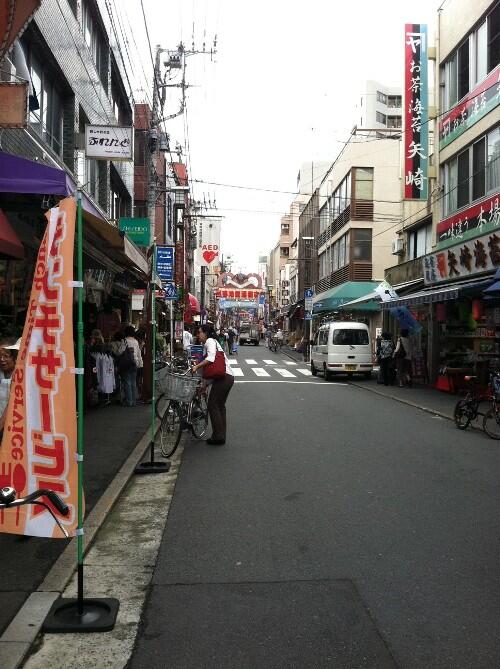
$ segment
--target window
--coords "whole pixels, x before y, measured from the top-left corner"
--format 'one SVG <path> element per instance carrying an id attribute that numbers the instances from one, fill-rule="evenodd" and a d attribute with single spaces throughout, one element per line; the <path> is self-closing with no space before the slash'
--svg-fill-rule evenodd
<path id="1" fill-rule="evenodd" d="M 470 191 L 469 182 L 470 172 L 469 168 L 470 164 L 469 155 L 469 150 L 467 150 L 458 155 L 457 170 L 458 168 L 457 176 L 458 180 L 457 191 L 457 206 L 459 209 L 469 203 L 470 200 L 469 195 L 469 189 Z"/>
<path id="2" fill-rule="evenodd" d="M 387 96 L 383 93 L 379 91 L 377 91 L 377 101 L 385 105 L 387 104 Z"/>
<path id="3" fill-rule="evenodd" d="M 350 172 L 342 181 L 333 193 L 330 199 L 331 203 L 330 207 L 332 219 L 330 220 L 334 220 L 350 205 L 351 191 L 351 177 Z"/>
<path id="4" fill-rule="evenodd" d="M 289 224 L 281 224 L 281 234 L 284 235 L 288 236 L 290 232 L 290 228 Z"/>
<path id="5" fill-rule="evenodd" d="M 333 336 L 333 345 L 348 345 L 352 346 L 357 345 L 368 345 L 369 343 L 368 332 L 364 329 L 335 329 Z"/>
<path id="6" fill-rule="evenodd" d="M 386 125 L 387 121 L 387 119 L 386 115 L 382 114 L 383 113 L 377 111 L 376 114 L 376 121 L 381 124 Z"/>
<path id="7" fill-rule="evenodd" d="M 431 243 L 432 235 L 432 225 L 426 225 L 411 231 L 408 234 L 408 259 L 410 260 L 424 256 L 431 251 L 432 241 Z"/>
<path id="8" fill-rule="evenodd" d="M 486 176 L 485 172 L 486 160 L 486 137 L 484 137 L 473 145 L 472 186 L 472 201 L 485 195 L 485 186 Z"/>
<path id="9" fill-rule="evenodd" d="M 354 198 L 357 200 L 373 200 L 373 174 L 374 176 L 373 168 L 355 168 Z"/>
<path id="10" fill-rule="evenodd" d="M 321 329 L 319 332 L 318 345 L 320 346 L 329 344 L 328 343 L 328 339 L 329 329 Z"/>
<path id="11" fill-rule="evenodd" d="M 371 261 L 372 257 L 372 229 L 352 229 L 351 232 L 352 237 L 351 248 L 352 261 Z"/>
<path id="12" fill-rule="evenodd" d="M 105 73 L 105 57 L 103 45 L 104 40 L 99 26 L 95 17 L 92 13 L 89 0 L 82 0 L 82 30 L 85 41 L 91 53 L 97 71 L 102 82 L 104 83 L 106 78 Z"/>
<path id="13" fill-rule="evenodd" d="M 79 151 L 77 165 L 78 179 L 88 193 L 97 201 L 98 195 L 98 186 L 99 182 L 98 167 L 98 160 L 86 158 L 84 151 Z M 89 122 L 81 107 L 79 109 L 79 131 L 82 135 L 85 131 L 85 124 Z"/>
<path id="14" fill-rule="evenodd" d="M 402 96 L 398 95 L 389 95 L 388 98 L 388 107 L 393 108 L 401 108 L 402 106 Z"/>
<path id="15" fill-rule="evenodd" d="M 488 72 L 487 57 L 488 50 L 487 47 L 487 23 L 485 20 L 482 25 L 475 31 L 474 36 L 475 69 L 473 78 L 475 83 L 482 81 L 486 76 Z"/>
<path id="16" fill-rule="evenodd" d="M 401 128 L 402 126 L 401 116 L 388 116 L 387 119 L 387 127 L 390 128 Z"/>
<path id="17" fill-rule="evenodd" d="M 487 146 L 486 186 L 487 192 L 489 192 L 500 188 L 500 126 L 488 133 Z"/>
<path id="18" fill-rule="evenodd" d="M 288 257 L 289 255 L 289 248 L 287 247 L 280 247 L 280 255 L 283 256 Z"/>
<path id="19" fill-rule="evenodd" d="M 469 39 L 467 39 L 463 45 L 458 49 L 458 99 L 462 99 L 469 91 Z"/>
<path id="20" fill-rule="evenodd" d="M 30 51 L 29 55 L 30 71 L 33 87 L 39 103 L 39 109 L 30 111 L 29 121 L 32 128 L 58 155 L 62 155 L 63 111 L 62 97 L 54 82 L 52 75 L 43 67 L 39 59 Z"/>
<path id="21" fill-rule="evenodd" d="M 489 71 L 493 70 L 500 62 L 500 3 L 498 3 L 488 17 L 488 65 Z"/>

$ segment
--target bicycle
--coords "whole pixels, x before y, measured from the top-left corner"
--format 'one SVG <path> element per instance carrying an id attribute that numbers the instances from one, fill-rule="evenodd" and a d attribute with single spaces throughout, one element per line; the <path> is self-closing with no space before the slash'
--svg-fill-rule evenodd
<path id="1" fill-rule="evenodd" d="M 67 516 L 69 512 L 69 508 L 57 494 L 53 490 L 47 489 L 39 489 L 32 493 L 22 498 L 17 498 L 17 491 L 11 487 L 0 488 L 0 510 L 17 507 L 29 504 L 41 506 L 48 510 L 66 538 L 69 538 L 68 532 L 58 519 L 50 507 L 45 501 L 37 501 L 43 497 L 47 498 L 62 516 Z"/>
<path id="2" fill-rule="evenodd" d="M 163 457 L 168 458 L 174 454 L 180 442 L 182 431 L 190 428 L 193 436 L 197 439 L 203 438 L 208 427 L 208 411 L 207 390 L 205 384 L 201 378 L 171 372 L 167 367 L 165 372 L 159 375 L 157 383 L 168 403 L 163 414 L 158 432 L 158 442 Z"/>
<path id="3" fill-rule="evenodd" d="M 171 372 L 178 373 L 184 373 L 189 369 L 191 361 L 184 355 L 180 356 L 174 356 L 171 361 L 165 361 L 156 365 L 156 373 L 161 372 L 162 369 L 168 368 Z M 155 402 L 155 414 L 161 421 L 170 400 L 165 395 L 163 392 L 160 391 Z"/>
<path id="4" fill-rule="evenodd" d="M 469 389 L 464 399 L 458 401 L 455 406 L 454 413 L 454 420 L 457 428 L 463 430 L 467 428 L 473 420 L 477 420 L 478 416 L 483 416 L 483 422 L 482 427 L 486 434 L 496 440 L 500 440 L 500 373 L 497 372 L 490 374 L 489 380 L 488 389 L 487 394 L 478 394 L 477 389 L 479 382 L 477 376 L 466 376 L 465 379 L 469 384 Z M 482 402 L 486 402 L 492 406 L 485 413 L 479 410 L 480 406 Z"/>

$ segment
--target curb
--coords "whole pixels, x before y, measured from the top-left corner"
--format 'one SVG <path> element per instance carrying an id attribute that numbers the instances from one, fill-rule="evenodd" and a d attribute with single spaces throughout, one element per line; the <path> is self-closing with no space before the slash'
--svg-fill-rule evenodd
<path id="1" fill-rule="evenodd" d="M 32 645 L 40 632 L 43 623 L 54 601 L 61 596 L 76 570 L 76 538 L 73 538 L 54 564 L 37 590 L 31 593 L 0 638 L 0 665 L 2 669 L 17 669 L 21 667 Z M 146 431 L 84 521 L 85 539 L 83 552 L 86 556 L 98 532 L 131 478 L 138 463 L 143 459 L 150 444 L 150 426 Z"/>
<path id="2" fill-rule="evenodd" d="M 434 415 L 453 421 L 453 416 L 445 413 L 437 409 L 433 409 L 394 395 L 381 392 L 375 388 L 368 387 L 355 382 L 349 379 L 348 384 L 357 387 L 368 392 L 371 392 L 387 399 L 390 399 L 398 402 L 421 410 L 430 414 Z M 289 352 L 281 350 L 283 353 L 296 362 L 299 362 Z"/>

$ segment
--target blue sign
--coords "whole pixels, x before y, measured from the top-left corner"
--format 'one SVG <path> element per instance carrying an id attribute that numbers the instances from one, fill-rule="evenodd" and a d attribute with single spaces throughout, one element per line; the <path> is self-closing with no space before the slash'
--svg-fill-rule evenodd
<path id="1" fill-rule="evenodd" d="M 259 294 L 259 305 L 264 305 L 265 303 L 265 294 L 261 294 L 260 296 Z"/>
<path id="2" fill-rule="evenodd" d="M 225 309 L 226 307 L 226 300 L 223 298 L 219 298 L 219 308 L 221 309 Z"/>
<path id="3" fill-rule="evenodd" d="M 310 289 L 306 289 L 304 295 L 305 298 L 312 298 L 314 295 L 314 291 L 311 287 Z"/>
<path id="4" fill-rule="evenodd" d="M 172 283 L 166 283 L 163 285 L 164 293 L 164 299 L 167 300 L 177 300 L 178 298 L 178 293 L 176 285 Z"/>
<path id="5" fill-rule="evenodd" d="M 305 320 L 312 320 L 312 313 L 310 312 L 306 312 L 305 315 Z"/>
<path id="6" fill-rule="evenodd" d="M 174 247 L 172 246 L 160 245 L 156 247 L 157 251 L 156 266 L 157 273 L 163 283 L 166 282 L 172 282 L 174 279 Z"/>

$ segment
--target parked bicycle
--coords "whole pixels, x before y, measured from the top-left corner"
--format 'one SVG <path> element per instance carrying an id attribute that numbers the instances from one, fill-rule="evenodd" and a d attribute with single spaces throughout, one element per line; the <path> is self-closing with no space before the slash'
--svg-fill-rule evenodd
<path id="1" fill-rule="evenodd" d="M 160 427 L 157 433 L 157 440 L 163 457 L 168 458 L 173 455 L 179 444 L 183 430 L 190 429 L 194 438 L 201 439 L 205 435 L 208 425 L 208 394 L 206 385 L 201 377 L 191 376 L 189 370 L 185 373 L 174 373 L 170 368 L 166 367 L 157 374 L 157 387 L 166 401 L 166 405 L 162 415 Z"/>
<path id="2" fill-rule="evenodd" d="M 177 356 L 174 356 L 171 361 L 166 360 L 161 363 L 156 365 L 156 373 L 165 374 L 160 370 L 167 368 L 170 372 L 183 374 L 190 369 L 190 358 L 185 354 Z M 157 396 L 155 402 L 155 414 L 161 421 L 170 400 L 160 389 L 162 385 L 157 383 Z"/>
<path id="3" fill-rule="evenodd" d="M 469 385 L 469 389 L 464 399 L 459 400 L 455 405 L 454 414 L 455 423 L 458 429 L 464 430 L 469 426 L 472 421 L 477 420 L 478 416 L 483 416 L 482 428 L 493 439 L 500 440 L 500 372 L 490 373 L 488 388 L 486 393 L 480 392 L 480 384 L 477 376 L 466 376 L 465 379 Z M 481 404 L 486 404 L 490 407 L 485 412 L 480 411 Z"/>
<path id="4" fill-rule="evenodd" d="M 69 512 L 69 508 L 57 494 L 53 490 L 47 489 L 40 489 L 22 498 L 17 498 L 17 491 L 11 487 L 0 488 L 0 510 L 17 507 L 28 504 L 41 506 L 47 509 L 67 539 L 69 536 L 65 528 L 60 522 L 49 505 L 40 498 L 46 497 L 62 516 L 67 516 Z"/>

